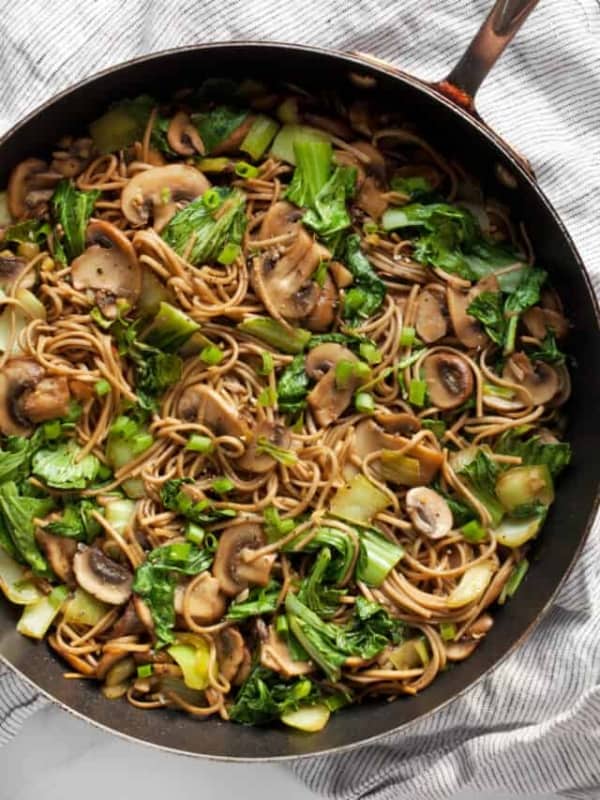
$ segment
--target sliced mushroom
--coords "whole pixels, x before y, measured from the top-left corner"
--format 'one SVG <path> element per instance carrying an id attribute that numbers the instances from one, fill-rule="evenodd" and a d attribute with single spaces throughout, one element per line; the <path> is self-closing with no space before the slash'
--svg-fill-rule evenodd
<path id="1" fill-rule="evenodd" d="M 277 634 L 273 626 L 269 626 L 267 639 L 261 643 L 260 652 L 260 663 L 265 667 L 279 673 L 288 678 L 307 674 L 314 670 L 313 665 L 307 661 L 295 661 L 292 657 L 286 644 Z"/>
<path id="2" fill-rule="evenodd" d="M 252 559 L 252 551 L 264 547 L 266 540 L 262 527 L 256 524 L 244 522 L 230 526 L 221 533 L 212 569 L 213 574 L 218 581 L 224 594 L 231 597 L 237 595 L 251 584 L 265 586 L 268 582 L 270 574 L 275 558 L 275 554 L 268 554 Z"/>
<path id="3" fill-rule="evenodd" d="M 259 424 L 249 445 L 244 453 L 236 462 L 239 467 L 251 473 L 262 474 L 268 472 L 276 466 L 277 462 L 270 454 L 261 451 L 260 441 L 264 440 L 282 449 L 289 449 L 291 442 L 291 435 L 288 429 L 282 424 L 264 420 Z"/>
<path id="4" fill-rule="evenodd" d="M 220 675 L 224 677 L 227 681 L 232 682 L 236 676 L 244 660 L 246 650 L 244 640 L 238 629 L 234 627 L 227 627 L 220 631 L 215 640 Z"/>
<path id="5" fill-rule="evenodd" d="M 69 586 L 75 586 L 75 578 L 72 563 L 74 557 L 77 549 L 77 541 L 64 537 L 51 534 L 39 528 L 36 532 L 36 539 L 46 558 L 52 570 L 59 580 Z"/>
<path id="6" fill-rule="evenodd" d="M 57 173 L 61 176 L 67 178 L 74 178 L 81 174 L 91 159 L 93 148 L 93 140 L 90 138 L 76 138 L 68 137 L 59 143 L 60 149 L 53 153 L 53 159 L 50 166 L 51 171 Z"/>
<path id="7" fill-rule="evenodd" d="M 181 419 L 190 422 L 201 422 L 213 431 L 216 436 L 229 435 L 244 439 L 248 437 L 249 433 L 247 425 L 233 406 L 218 395 L 213 389 L 201 384 L 194 384 L 183 391 L 178 404 L 178 413 Z"/>
<path id="8" fill-rule="evenodd" d="M 18 280 L 20 288 L 29 289 L 34 285 L 36 278 L 36 274 L 34 270 L 30 270 L 24 278 L 20 280 L 22 274 L 27 266 L 27 259 L 15 256 L 9 250 L 0 253 L 0 288 L 7 292 Z"/>
<path id="9" fill-rule="evenodd" d="M 473 317 L 467 314 L 467 309 L 474 298 L 468 294 L 453 288 L 449 286 L 447 290 L 447 302 L 449 314 L 455 334 L 459 341 L 468 348 L 481 348 L 487 343 L 488 338 L 479 322 Z"/>
<path id="10" fill-rule="evenodd" d="M 329 261 L 329 271 L 332 276 L 335 283 L 338 288 L 345 288 L 353 284 L 354 278 L 352 274 L 344 265 L 337 261 Z"/>
<path id="11" fill-rule="evenodd" d="M 249 114 L 242 122 L 231 134 L 210 151 L 213 156 L 219 155 L 236 153 L 253 124 L 255 119 L 254 115 Z"/>
<path id="12" fill-rule="evenodd" d="M 45 205 L 52 195 L 55 186 L 62 176 L 60 174 L 48 172 L 48 165 L 42 160 L 35 158 L 28 158 L 16 166 L 10 176 L 7 191 L 8 208 L 13 219 L 20 219 L 26 215 L 38 215 L 45 209 Z"/>
<path id="13" fill-rule="evenodd" d="M 196 127 L 194 126 L 189 117 L 185 112 L 181 111 L 174 115 L 168 127 L 167 134 L 167 140 L 170 147 L 173 151 L 181 155 L 188 156 L 194 155 L 195 153 L 204 154 L 205 150 L 204 144 Z"/>
<path id="14" fill-rule="evenodd" d="M 504 378 L 518 384 L 529 392 L 534 404 L 538 405 L 548 403 L 557 393 L 560 387 L 560 380 L 556 369 L 547 363 L 540 361 L 531 362 L 527 355 L 521 351 L 513 354 L 507 361 L 502 374 Z"/>
<path id="15" fill-rule="evenodd" d="M 120 605 L 126 602 L 131 595 L 132 590 L 133 576 L 129 569 L 109 558 L 97 547 L 83 547 L 79 549 L 73 560 L 73 566 L 75 577 L 79 586 L 93 596 L 102 601 L 114 605 Z"/>
<path id="16" fill-rule="evenodd" d="M 133 600 L 130 600 L 125 607 L 124 611 L 111 628 L 109 632 L 111 638 L 119 638 L 128 635 L 137 635 L 144 632 L 145 628 L 137 614 L 135 605 Z"/>
<path id="17" fill-rule="evenodd" d="M 303 320 L 302 325 L 311 331 L 316 332 L 323 332 L 328 330 L 334 322 L 338 296 L 335 284 L 329 274 L 327 274 L 324 281 L 323 286 L 319 288 L 315 305 L 309 315 Z"/>
<path id="18" fill-rule="evenodd" d="M 415 326 L 416 331 L 419 337 L 425 342 L 429 344 L 438 340 L 447 334 L 448 323 L 445 306 L 443 303 L 442 296 L 437 292 L 425 288 L 419 293 L 417 305 L 417 312 Z"/>
<path id="19" fill-rule="evenodd" d="M 434 490 L 420 485 L 409 490 L 406 496 L 406 505 L 410 519 L 415 529 L 432 539 L 439 539 L 444 537 L 452 530 L 453 516 L 447 502 Z"/>
<path id="20" fill-rule="evenodd" d="M 559 364 L 554 368 L 559 378 L 559 388 L 549 404 L 552 407 L 558 407 L 567 402 L 570 397 L 572 388 L 570 372 L 564 364 Z"/>
<path id="21" fill-rule="evenodd" d="M 389 201 L 386 195 L 386 165 L 384 156 L 370 143 L 362 141 L 352 142 L 352 147 L 368 158 L 366 162 L 349 151 L 336 152 L 335 157 L 338 163 L 355 166 L 357 170 L 357 191 L 355 204 L 374 219 L 379 219 L 388 207 Z"/>
<path id="22" fill-rule="evenodd" d="M 71 263 L 71 277 L 74 288 L 78 290 L 90 290 L 93 294 L 96 303 L 107 317 L 114 318 L 117 312 L 116 300 L 123 299 L 133 307 L 140 296 L 142 281 L 142 274 L 135 250 L 129 239 L 114 225 L 106 221 L 94 220 L 88 226 L 86 236 L 87 247 L 85 251 Z"/>
<path id="23" fill-rule="evenodd" d="M 368 455 L 378 450 L 399 450 L 404 448 L 411 440 L 401 435 L 394 435 L 387 433 L 372 419 L 362 420 L 357 426 L 354 435 L 352 448 L 358 458 L 363 459 Z M 428 484 L 434 479 L 440 468 L 443 461 L 443 456 L 441 452 L 420 443 L 410 449 L 406 456 L 416 459 L 419 463 L 421 484 Z M 377 474 L 379 470 L 379 460 L 374 460 L 370 465 Z"/>
<path id="24" fill-rule="evenodd" d="M 298 223 L 302 217 L 303 213 L 299 208 L 285 201 L 279 201 L 270 206 L 261 223 L 259 235 L 260 240 L 270 239 L 280 236 L 285 236 L 289 234 L 295 234 L 298 229 Z"/>
<path id="25" fill-rule="evenodd" d="M 33 389 L 24 395 L 21 402 L 22 412 L 27 419 L 36 424 L 41 422 L 66 416 L 69 411 L 71 396 L 67 377 L 60 375 L 43 377 Z"/>
<path id="26" fill-rule="evenodd" d="M 335 371 L 335 365 L 342 361 L 357 363 L 358 359 L 351 351 L 341 345 L 334 343 L 325 343 L 314 348 L 310 351 L 306 359 L 305 368 L 308 375 L 318 381 L 309 394 L 307 400 L 314 417 L 318 424 L 324 427 L 336 420 L 346 409 L 350 405 L 355 390 L 360 383 L 360 379 L 351 375 L 344 387 L 339 387 L 336 382 Z"/>
<path id="27" fill-rule="evenodd" d="M 191 593 L 188 593 L 188 607 L 190 616 L 201 625 L 207 625 L 217 621 L 223 616 L 226 606 L 225 598 L 221 592 L 218 580 L 209 574 L 205 574 L 202 580 L 197 582 Z M 182 614 L 187 584 L 177 584 L 174 599 L 175 610 L 178 614 Z"/>
<path id="28" fill-rule="evenodd" d="M 457 353 L 438 351 L 427 357 L 423 363 L 423 372 L 430 402 L 437 407 L 443 410 L 453 409 L 463 404 L 472 394 L 474 387 L 474 381 L 473 372 L 469 364 Z"/>
<path id="29" fill-rule="evenodd" d="M 422 427 L 421 419 L 407 412 L 392 412 L 386 411 L 375 413 L 374 418 L 387 432 L 404 434 L 409 436 L 419 431 Z"/>
<path id="30" fill-rule="evenodd" d="M 126 652 L 109 652 L 111 651 L 103 653 L 96 667 L 95 676 L 100 680 L 104 680 L 104 679 L 111 668 L 120 661 L 128 657 Z"/>
<path id="31" fill-rule="evenodd" d="M 562 339 L 567 336 L 569 329 L 569 325 L 564 315 L 556 310 L 534 306 L 526 311 L 522 316 L 522 320 L 528 332 L 539 340 L 543 340 L 551 330 L 558 339 Z"/>
<path id="32" fill-rule="evenodd" d="M 44 369 L 35 361 L 23 358 L 16 358 L 6 362 L 0 371 L 0 431 L 4 434 L 9 435 L 26 436 L 30 434 L 33 428 L 31 420 L 24 413 L 22 404 L 27 395 L 43 377 Z"/>
<path id="33" fill-rule="evenodd" d="M 493 617 L 487 613 L 483 613 L 467 628 L 466 633 L 469 636 L 475 639 L 483 638 L 489 631 L 493 627 L 494 621 Z"/>
<path id="34" fill-rule="evenodd" d="M 135 226 L 147 225 L 151 215 L 153 220 L 153 227 L 159 232 L 163 229 L 178 210 L 204 193 L 211 186 L 204 174 L 192 166 L 184 164 L 171 164 L 166 166 L 156 167 L 142 171 L 129 180 L 121 195 L 121 206 L 123 214 L 130 223 Z"/>
<path id="35" fill-rule="evenodd" d="M 462 661 L 471 656 L 479 643 L 479 640 L 475 639 L 476 640 L 465 640 L 457 642 L 451 642 L 445 643 L 445 648 L 447 661 L 456 662 Z"/>

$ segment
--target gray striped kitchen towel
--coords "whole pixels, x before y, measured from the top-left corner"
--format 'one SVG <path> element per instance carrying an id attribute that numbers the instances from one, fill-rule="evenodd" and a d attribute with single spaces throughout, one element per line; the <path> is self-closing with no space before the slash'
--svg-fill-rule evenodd
<path id="1" fill-rule="evenodd" d="M 545 791 L 585 799 L 600 797 L 600 574 L 600 529 L 597 525 L 579 562 L 551 611 L 528 642 L 471 691 L 428 720 L 351 753 L 299 762 L 293 769 L 312 789 L 328 797 L 388 800 L 446 798 L 458 789 L 511 791 L 517 796 Z M 489 7 L 491 0 L 306 0 L 302 4 L 283 0 L 188 0 L 79 0 L 25 0 L 1 3 L 0 94 L 0 125 L 3 129 L 58 90 L 99 69 L 143 53 L 196 42 L 235 39 L 263 39 L 300 42 L 371 52 L 425 78 L 440 78 L 458 56 Z M 597 0 L 543 0 L 496 69 L 492 83 L 482 91 L 478 107 L 488 122 L 530 159 L 541 184 L 568 225 L 598 289 L 600 281 L 600 7 Z M 0 743 L 16 732 L 20 723 L 43 702 L 10 672 L 0 672 Z"/>

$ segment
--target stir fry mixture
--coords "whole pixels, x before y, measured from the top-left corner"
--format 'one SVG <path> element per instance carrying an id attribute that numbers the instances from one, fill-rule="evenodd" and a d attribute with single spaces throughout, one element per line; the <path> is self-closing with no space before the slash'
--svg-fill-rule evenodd
<path id="1" fill-rule="evenodd" d="M 254 82 L 210 81 L 165 103 L 144 95 L 114 105 L 81 137 L 64 137 L 46 158 L 30 157 L 15 167 L 1 201 L 0 258 L 0 585 L 9 601 L 22 607 L 17 630 L 44 641 L 68 663 L 67 679 L 93 679 L 107 698 L 125 698 L 140 710 L 169 707 L 244 724 L 284 723 L 305 731 L 320 731 L 333 711 L 366 698 L 413 695 L 482 645 L 497 607 L 513 599 L 528 569 L 528 545 L 539 533 L 554 497 L 554 482 L 571 457 L 561 435 L 570 383 L 562 347 L 569 328 L 560 301 L 507 208 L 485 196 L 467 172 L 440 153 L 404 118 L 372 108 L 366 100 L 324 102 L 297 89 L 273 90 Z"/>

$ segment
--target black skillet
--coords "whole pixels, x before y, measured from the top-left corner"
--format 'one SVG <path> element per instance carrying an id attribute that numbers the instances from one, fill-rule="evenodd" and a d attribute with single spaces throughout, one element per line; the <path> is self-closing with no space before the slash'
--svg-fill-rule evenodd
<path id="1" fill-rule="evenodd" d="M 443 131 L 442 149 L 459 157 L 481 180 L 489 193 L 511 204 L 516 219 L 524 220 L 540 263 L 549 270 L 574 325 L 569 348 L 575 359 L 569 435 L 574 451 L 573 463 L 561 479 L 558 496 L 535 551 L 532 566 L 516 600 L 498 611 L 495 626 L 470 659 L 442 675 L 422 694 L 390 704 L 382 702 L 347 709 L 333 716 L 325 730 L 310 737 L 281 728 L 248 728 L 211 719 L 203 722 L 174 711 L 139 712 L 124 701 L 107 701 L 91 682 L 62 679 L 63 665 L 44 644 L 32 642 L 15 632 L 16 608 L 0 602 L 0 657 L 49 697 L 81 717 L 121 735 L 178 752 L 223 759 L 269 760 L 299 757 L 350 747 L 400 728 L 435 711 L 470 687 L 526 638 L 552 600 L 578 554 L 590 528 L 598 500 L 597 456 L 600 451 L 600 428 L 597 423 L 600 406 L 600 324 L 598 308 L 588 276 L 564 226 L 535 181 L 527 163 L 482 122 L 473 109 L 473 93 L 538 0 L 497 0 L 491 13 L 459 63 L 444 82 L 429 85 L 376 60 L 314 48 L 266 43 L 235 43 L 195 46 L 147 56 L 107 70 L 60 94 L 27 117 L 0 140 L 0 185 L 5 185 L 10 168 L 29 155 L 48 153 L 61 134 L 80 131 L 114 100 L 144 92 L 168 96 L 173 88 L 214 76 L 279 78 L 304 85 L 327 86 L 338 92 L 372 92 L 388 107 L 410 108 L 423 133 L 435 141 L 436 132 Z M 359 88 L 351 79 L 351 74 L 362 76 L 360 83 L 372 88 Z"/>

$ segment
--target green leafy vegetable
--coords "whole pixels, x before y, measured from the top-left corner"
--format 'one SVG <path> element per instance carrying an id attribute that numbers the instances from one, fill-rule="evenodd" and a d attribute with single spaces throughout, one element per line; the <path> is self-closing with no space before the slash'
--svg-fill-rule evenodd
<path id="1" fill-rule="evenodd" d="M 296 328 L 290 330 L 277 321 L 269 317 L 252 317 L 238 324 L 238 329 L 252 335 L 284 353 L 297 354 L 303 351 L 309 341 L 312 341 L 310 331 L 302 328 Z"/>
<path id="2" fill-rule="evenodd" d="M 454 527 L 462 527 L 470 521 L 474 519 L 475 513 L 471 506 L 455 495 L 450 494 L 442 488 L 441 484 L 439 480 L 433 482 L 430 487 L 445 499 L 452 513 L 454 525 Z"/>
<path id="3" fill-rule="evenodd" d="M 539 349 L 531 351 L 528 355 L 531 361 L 544 361 L 544 362 L 557 365 L 564 364 L 565 360 L 565 354 L 558 349 L 555 336 L 552 330 L 549 329 Z"/>
<path id="4" fill-rule="evenodd" d="M 220 105 L 209 111 L 192 114 L 191 120 L 196 127 L 203 141 L 207 154 L 211 153 L 235 131 L 239 128 L 249 114 L 247 110 L 224 105 Z"/>
<path id="5" fill-rule="evenodd" d="M 151 112 L 157 102 L 149 95 L 141 95 L 133 99 L 125 99 L 114 105 L 105 114 L 90 125 L 90 133 L 96 147 L 100 153 L 108 153 L 117 151 L 127 147 L 137 141 L 141 140 Z"/>
<path id="6" fill-rule="evenodd" d="M 432 194 L 432 187 L 428 180 L 422 176 L 415 175 L 406 177 L 394 176 L 391 180 L 390 184 L 392 190 L 407 195 L 412 201 L 422 201 Z"/>
<path id="7" fill-rule="evenodd" d="M 378 532 L 366 530 L 360 532 L 360 547 L 356 570 L 356 578 L 371 586 L 378 587 L 382 584 L 389 573 L 403 557 L 405 551 L 402 547 L 386 539 Z"/>
<path id="8" fill-rule="evenodd" d="M 174 353 L 164 353 L 157 349 L 145 348 L 136 366 L 135 381 L 135 389 L 139 404 L 146 410 L 155 410 L 157 406 L 156 398 L 160 396 L 172 385 L 180 379 L 182 372 L 182 359 Z"/>
<path id="9" fill-rule="evenodd" d="M 349 646 L 354 653 L 366 659 L 373 657 L 389 644 L 398 644 L 404 639 L 406 632 L 405 624 L 391 617 L 383 607 L 377 603 L 368 601 L 363 596 L 358 596 L 355 603 L 354 616 L 347 628 L 346 638 Z"/>
<path id="10" fill-rule="evenodd" d="M 100 463 L 97 457 L 90 452 L 80 459 L 82 449 L 73 439 L 55 446 L 41 449 L 36 452 L 32 460 L 32 473 L 51 487 L 61 489 L 84 489 L 97 477 L 100 467 Z"/>
<path id="11" fill-rule="evenodd" d="M 351 226 L 352 222 L 347 206 L 348 200 L 352 198 L 355 192 L 357 172 L 355 167 L 342 166 L 335 169 L 326 183 L 318 193 L 313 204 L 304 215 L 302 220 L 305 225 L 313 230 L 323 239 L 327 239 Z"/>
<path id="12" fill-rule="evenodd" d="M 553 478 L 557 477 L 570 462 L 571 458 L 571 445 L 565 442 L 545 443 L 538 434 L 527 438 L 512 431 L 508 431 L 501 435 L 495 446 L 495 452 L 500 454 L 521 457 L 523 465 L 546 465 Z"/>
<path id="13" fill-rule="evenodd" d="M 281 589 L 281 585 L 275 581 L 270 581 L 266 587 L 253 587 L 250 591 L 247 600 L 232 602 L 227 613 L 227 619 L 237 621 L 244 620 L 250 617 L 274 613 L 277 608 L 277 602 Z"/>
<path id="14" fill-rule="evenodd" d="M 302 552 L 313 552 L 318 551 L 325 547 L 329 549 L 331 556 L 325 568 L 325 578 L 334 582 L 340 581 L 347 573 L 354 559 L 356 549 L 353 539 L 341 531 L 335 528 L 324 526 L 318 528 L 316 534 L 299 550 L 298 546 L 305 534 L 300 534 L 299 539 L 293 539 L 283 547 L 285 551 Z"/>
<path id="15" fill-rule="evenodd" d="M 160 350 L 171 352 L 178 350 L 190 337 L 200 329 L 199 325 L 184 312 L 169 303 L 162 301 L 157 312 L 150 325 L 143 333 L 144 343 Z"/>
<path id="16" fill-rule="evenodd" d="M 470 304 L 467 309 L 468 314 L 481 322 L 488 336 L 497 344 L 503 346 L 506 333 L 506 320 L 504 316 L 504 306 L 502 300 L 501 292 L 489 292 L 485 291 L 478 295 Z"/>
<path id="17" fill-rule="evenodd" d="M 50 224 L 38 219 L 32 219 L 17 223 L 7 228 L 3 233 L 1 238 L 3 242 L 12 244 L 31 243 L 42 245 L 46 240 L 51 231 Z"/>
<path id="18" fill-rule="evenodd" d="M 52 498 L 38 498 L 21 495 L 14 481 L 8 481 L 0 485 L 0 513 L 5 530 L 9 535 L 15 552 L 22 561 L 30 565 L 35 574 L 50 578 L 52 574 L 36 543 L 34 519 L 45 517 L 52 509 L 54 505 Z"/>
<path id="19" fill-rule="evenodd" d="M 293 360 L 283 371 L 277 383 L 277 397 L 279 410 L 288 414 L 295 415 L 301 412 L 305 408 L 306 400 L 311 384 L 310 379 L 305 369 L 305 360 L 303 355 L 297 355 Z"/>
<path id="20" fill-rule="evenodd" d="M 210 567 L 213 557 L 208 551 L 199 548 L 190 542 L 165 545 L 154 549 L 147 556 L 146 560 L 136 571 L 133 587 L 133 591 L 144 600 L 150 611 L 154 624 L 154 630 L 157 641 L 157 647 L 161 648 L 174 642 L 173 628 L 175 623 L 174 594 L 177 574 L 192 576 L 204 571 Z"/>
<path id="21" fill-rule="evenodd" d="M 230 243 L 240 245 L 246 225 L 245 204 L 245 194 L 237 189 L 218 188 L 213 190 L 219 194 L 221 202 L 217 210 L 208 209 L 201 196 L 174 215 L 162 235 L 164 240 L 181 256 L 186 258 L 192 264 L 206 263 L 216 261 L 226 245 Z"/>
<path id="22" fill-rule="evenodd" d="M 292 466 L 298 462 L 297 454 L 293 450 L 289 450 L 278 446 L 269 441 L 267 437 L 259 437 L 257 443 L 257 454 L 266 454 L 270 456 L 278 462 L 286 466 Z"/>
<path id="23" fill-rule="evenodd" d="M 474 458 L 457 473 L 466 479 L 469 486 L 473 493 L 487 509 L 491 516 L 493 526 L 498 525 L 504 514 L 504 510 L 495 493 L 495 485 L 500 470 L 497 465 L 482 449 L 478 449 Z"/>
<path id="24" fill-rule="evenodd" d="M 100 195 L 100 191 L 78 191 L 70 180 L 64 179 L 58 183 L 50 202 L 52 217 L 59 226 L 62 232 L 62 237 L 58 240 L 60 244 L 60 252 L 56 253 L 59 259 L 68 263 L 75 259 L 84 251 L 86 244 L 86 233 L 88 222 L 93 212 L 96 201 Z"/>
<path id="25" fill-rule="evenodd" d="M 296 520 L 292 518 L 282 519 L 278 511 L 274 506 L 266 507 L 263 513 L 264 521 L 264 530 L 269 544 L 279 540 L 293 531 L 297 524 Z"/>
<path id="26" fill-rule="evenodd" d="M 230 509 L 220 509 L 214 508 L 213 503 L 207 498 L 196 500 L 182 488 L 193 483 L 192 479 L 172 479 L 165 482 L 161 490 L 161 499 L 165 508 L 173 511 L 196 523 L 201 525 L 235 517 L 237 513 Z"/>
<path id="27" fill-rule="evenodd" d="M 256 666 L 239 690 L 235 702 L 228 710 L 229 718 L 235 722 L 248 725 L 261 725 L 280 718 L 282 714 L 299 708 L 305 705 L 312 705 L 321 698 L 321 691 L 315 683 L 305 676 L 286 681 L 279 674 L 260 666 Z"/>
<path id="28" fill-rule="evenodd" d="M 327 183 L 331 173 L 333 150 L 330 142 L 309 137 L 298 137 L 294 143 L 294 150 L 296 166 L 292 179 L 286 192 L 286 198 L 301 208 L 312 208 L 315 204 L 316 198 Z"/>
<path id="29" fill-rule="evenodd" d="M 350 327 L 355 327 L 376 313 L 383 302 L 386 292 L 384 283 L 376 274 L 369 261 L 360 248 L 360 238 L 356 233 L 347 237 L 342 259 L 354 278 L 353 285 L 346 291 L 342 315 L 344 319 Z"/>
<path id="30" fill-rule="evenodd" d="M 340 599 L 345 593 L 345 589 L 335 587 L 327 584 L 326 575 L 332 559 L 331 551 L 328 547 L 324 547 L 319 552 L 309 574 L 302 583 L 298 595 L 298 599 L 323 619 L 331 618 L 339 608 Z"/>
<path id="31" fill-rule="evenodd" d="M 61 517 L 51 522 L 45 526 L 45 530 L 53 534 L 78 540 L 90 544 L 101 531 L 101 525 L 93 516 L 93 512 L 100 512 L 101 508 L 91 499 L 83 498 L 78 501 L 67 501 Z"/>

